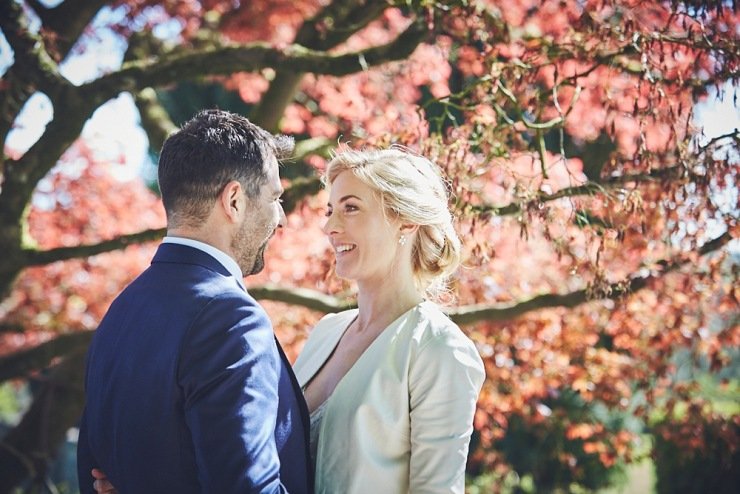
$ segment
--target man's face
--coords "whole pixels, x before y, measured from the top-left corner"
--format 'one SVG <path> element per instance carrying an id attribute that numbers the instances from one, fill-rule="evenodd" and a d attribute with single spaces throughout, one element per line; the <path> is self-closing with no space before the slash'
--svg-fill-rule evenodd
<path id="1" fill-rule="evenodd" d="M 267 173 L 267 181 L 260 187 L 259 194 L 255 197 L 246 196 L 247 204 L 246 213 L 242 222 L 232 240 L 231 248 L 242 271 L 245 276 L 258 273 L 264 268 L 264 252 L 269 240 L 274 234 L 277 228 L 283 226 L 286 220 L 280 200 L 283 190 L 279 175 L 279 168 L 276 158 L 271 155 L 266 165 Z"/>

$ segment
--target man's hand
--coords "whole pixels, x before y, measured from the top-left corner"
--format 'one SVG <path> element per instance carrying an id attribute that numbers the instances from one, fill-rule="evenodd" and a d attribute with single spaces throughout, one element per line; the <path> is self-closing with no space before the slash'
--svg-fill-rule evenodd
<path id="1" fill-rule="evenodd" d="M 118 492 L 112 484 L 108 480 L 106 474 L 102 470 L 96 469 L 92 469 L 91 474 L 96 479 L 93 484 L 94 490 L 99 494 L 118 494 Z"/>

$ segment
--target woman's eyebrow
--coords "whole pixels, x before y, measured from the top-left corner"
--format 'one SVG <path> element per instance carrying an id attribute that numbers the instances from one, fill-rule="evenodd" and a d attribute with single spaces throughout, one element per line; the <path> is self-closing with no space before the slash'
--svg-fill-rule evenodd
<path id="1" fill-rule="evenodd" d="M 347 194 L 339 199 L 336 203 L 340 203 L 344 202 L 349 199 L 353 198 L 357 200 L 362 201 L 363 200 L 359 197 L 353 194 Z M 328 207 L 332 207 L 332 203 L 328 201 L 327 206 Z"/>
<path id="2" fill-rule="evenodd" d="M 348 194 L 339 199 L 339 201 L 340 203 L 345 201 L 351 198 L 353 198 L 361 201 L 362 199 L 357 196 L 352 194 Z"/>

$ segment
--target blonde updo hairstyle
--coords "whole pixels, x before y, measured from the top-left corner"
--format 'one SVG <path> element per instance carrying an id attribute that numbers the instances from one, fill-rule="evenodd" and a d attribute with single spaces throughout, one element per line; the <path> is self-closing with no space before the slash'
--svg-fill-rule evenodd
<path id="1" fill-rule="evenodd" d="M 401 147 L 395 146 L 384 150 L 343 150 L 337 153 L 327 165 L 323 179 L 325 185 L 330 186 L 341 172 L 350 171 L 360 180 L 376 192 L 387 216 L 399 219 L 402 223 L 419 225 L 412 247 L 413 271 L 418 288 L 431 297 L 437 298 L 445 292 L 447 279 L 459 265 L 461 248 L 459 239 L 453 227 L 452 216 L 448 207 L 449 197 L 446 185 L 437 166 L 427 159 Z"/>

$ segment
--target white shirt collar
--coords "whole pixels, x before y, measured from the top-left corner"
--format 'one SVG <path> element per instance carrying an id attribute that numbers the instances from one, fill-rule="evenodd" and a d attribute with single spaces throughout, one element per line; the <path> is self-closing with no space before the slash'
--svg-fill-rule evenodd
<path id="1" fill-rule="evenodd" d="M 242 288 L 244 288 L 243 281 L 243 273 L 235 260 L 224 252 L 206 243 L 191 239 L 181 237 L 165 236 L 162 243 L 176 244 L 188 246 L 202 251 L 210 255 L 218 261 L 234 277 Z"/>

